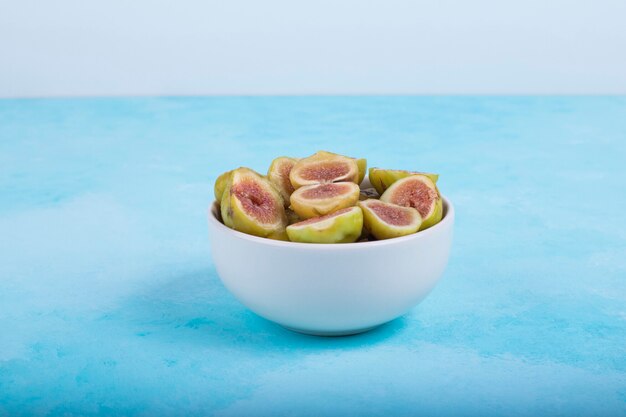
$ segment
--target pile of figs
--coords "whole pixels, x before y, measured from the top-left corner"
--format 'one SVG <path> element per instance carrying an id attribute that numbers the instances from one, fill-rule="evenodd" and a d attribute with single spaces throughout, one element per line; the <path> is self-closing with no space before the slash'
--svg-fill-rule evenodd
<path id="1" fill-rule="evenodd" d="M 306 243 L 348 243 L 387 239 L 409 235 L 432 226 L 442 219 L 442 200 L 436 184 L 439 175 L 401 170 L 369 168 L 369 180 L 373 188 L 361 189 L 359 185 L 363 182 L 367 167 L 367 160 L 348 157 L 324 151 L 320 151 L 311 156 L 304 158 L 279 157 L 272 162 L 266 176 L 244 167 L 224 173 L 217 178 L 214 189 L 216 201 L 220 204 L 220 212 L 223 223 L 234 230 L 264 238 Z"/>

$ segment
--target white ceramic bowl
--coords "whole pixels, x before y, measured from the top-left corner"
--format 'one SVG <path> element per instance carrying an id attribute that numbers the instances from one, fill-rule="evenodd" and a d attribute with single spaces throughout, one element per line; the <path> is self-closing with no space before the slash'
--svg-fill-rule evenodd
<path id="1" fill-rule="evenodd" d="M 444 197 L 444 216 L 441 222 L 430 228 L 408 236 L 380 241 L 344 244 L 311 244 L 277 241 L 253 236 L 232 230 L 220 222 L 218 204 L 214 203 L 209 214 L 209 224 L 212 257 L 220 278 L 228 290 L 243 304 L 257 314 L 294 331 L 318 335 L 347 335 L 365 331 L 401 316 L 425 298 L 441 277 L 447 264 L 453 236 L 454 208 Z"/>

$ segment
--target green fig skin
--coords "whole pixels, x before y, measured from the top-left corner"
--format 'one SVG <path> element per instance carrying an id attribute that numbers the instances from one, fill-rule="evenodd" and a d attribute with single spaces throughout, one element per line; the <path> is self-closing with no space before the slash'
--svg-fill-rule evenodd
<path id="1" fill-rule="evenodd" d="M 223 223 L 229 228 L 234 229 L 233 218 L 230 207 L 231 199 L 230 194 L 225 191 L 224 190 L 220 204 L 220 212 L 222 219 Z M 227 185 L 226 189 L 230 188 Z"/>
<path id="2" fill-rule="evenodd" d="M 367 160 L 364 158 L 357 158 L 356 161 L 358 169 L 359 174 L 358 175 L 358 180 L 357 184 L 361 184 L 363 181 L 367 172 Z"/>
<path id="3" fill-rule="evenodd" d="M 231 175 L 233 171 L 228 171 L 221 174 L 216 180 L 214 186 L 214 192 L 215 198 L 217 202 L 221 202 L 224 192 L 226 188 Z"/>
<path id="4" fill-rule="evenodd" d="M 427 218 L 423 220 L 420 230 L 424 230 L 429 228 L 435 225 L 441 221 L 443 217 L 443 203 L 441 198 L 439 198 L 436 203 L 435 209 L 432 214 L 432 215 Z"/>
<path id="5" fill-rule="evenodd" d="M 286 230 L 290 241 L 302 243 L 353 243 L 360 237 L 363 227 L 363 215 L 362 211 L 358 206 L 343 209 L 329 215 L 311 219 L 288 226 Z"/>
<path id="6" fill-rule="evenodd" d="M 414 172 L 403 170 L 384 169 L 372 167 L 369 171 L 369 180 L 372 185 L 380 195 L 395 182 L 400 179 L 404 178 L 408 176 L 418 174 L 428 176 L 435 184 L 438 180 L 439 174 Z"/>
<path id="7" fill-rule="evenodd" d="M 287 240 L 285 228 L 287 224 L 287 219 L 281 195 L 270 182 L 264 177 L 252 170 L 247 168 L 238 168 L 232 172 L 221 200 L 221 213 L 224 224 L 232 229 L 255 236 L 281 240 Z M 235 191 L 238 184 L 245 183 L 253 183 L 261 189 L 264 196 L 268 198 L 267 204 L 272 205 L 265 208 L 274 214 L 274 219 L 270 222 L 262 222 L 252 214 L 245 210 L 242 202 Z"/>

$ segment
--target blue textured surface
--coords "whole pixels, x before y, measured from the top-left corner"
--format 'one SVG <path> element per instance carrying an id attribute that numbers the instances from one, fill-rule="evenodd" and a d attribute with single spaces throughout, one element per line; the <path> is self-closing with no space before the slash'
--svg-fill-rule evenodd
<path id="1" fill-rule="evenodd" d="M 367 416 L 442 415 L 625 415 L 626 407 L 626 98 L 248 98 L 0 100 L 0 415 L 198 414 L 223 416 L 280 415 L 326 416 L 346 414 Z M 445 277 L 433 293 L 408 315 L 367 334 L 344 338 L 317 338 L 291 333 L 252 314 L 224 290 L 211 263 L 205 215 L 217 174 L 241 164 L 264 172 L 274 155 L 307 156 L 319 148 L 368 158 L 371 165 L 440 172 L 440 188 L 457 205 L 457 222 L 453 252 Z"/>

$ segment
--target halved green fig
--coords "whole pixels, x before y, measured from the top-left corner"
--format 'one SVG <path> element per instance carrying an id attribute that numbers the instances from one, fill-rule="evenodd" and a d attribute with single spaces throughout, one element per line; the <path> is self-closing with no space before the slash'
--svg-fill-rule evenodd
<path id="1" fill-rule="evenodd" d="M 273 160 L 268 170 L 267 177 L 278 190 L 280 193 L 286 205 L 288 205 L 290 196 L 294 189 L 290 181 L 289 176 L 291 170 L 297 161 L 297 159 L 288 157 L 279 157 Z"/>
<path id="2" fill-rule="evenodd" d="M 354 159 L 357 165 L 358 171 L 358 175 L 357 184 L 361 184 L 367 172 L 367 160 L 364 158 L 354 158 L 326 151 L 319 151 L 318 153 L 322 154 L 326 154 L 338 156 L 343 156 L 352 159 Z"/>
<path id="3" fill-rule="evenodd" d="M 290 197 L 291 207 L 300 218 L 305 219 L 324 215 L 340 209 L 356 205 L 359 198 L 360 189 L 357 184 L 350 182 L 340 182 L 336 183 L 328 183 L 309 185 L 298 188 Z"/>
<path id="4" fill-rule="evenodd" d="M 290 174 L 290 179 L 291 183 L 296 190 L 302 186 L 323 183 L 343 182 L 342 181 L 355 183 L 358 181 L 359 173 L 356 161 L 357 160 L 323 151 L 321 151 L 311 156 L 300 160 L 292 168 Z"/>
<path id="5" fill-rule="evenodd" d="M 231 175 L 232 171 L 227 171 L 220 175 L 216 180 L 214 186 L 214 190 L 215 198 L 217 202 L 221 202 L 222 196 L 226 188 Z"/>
<path id="6" fill-rule="evenodd" d="M 238 231 L 256 236 L 282 240 L 286 239 L 285 225 L 288 225 L 282 198 L 274 186 L 264 177 L 249 168 L 239 168 L 233 171 L 223 194 L 221 202 L 221 214 L 225 225 Z"/>
<path id="7" fill-rule="evenodd" d="M 440 221 L 443 213 L 442 200 L 438 190 L 434 182 L 428 176 L 421 174 L 416 174 L 398 180 L 391 185 L 380 197 L 380 201 L 407 207 L 413 207 L 418 211 L 422 219 L 420 230 L 422 230 L 432 226 Z"/>
<path id="8" fill-rule="evenodd" d="M 309 219 L 304 221 L 287 226 L 287 234 L 290 240 L 294 242 L 309 243 L 351 243 L 356 241 L 360 236 L 363 224 L 363 216 L 362 211 L 359 207 L 355 206 L 342 209 L 326 215 Z"/>
<path id="9" fill-rule="evenodd" d="M 364 224 L 364 229 L 366 229 L 377 239 L 383 240 L 412 234 L 418 231 L 421 225 L 422 221 L 421 217 L 417 210 L 411 207 L 405 207 L 396 205 L 373 199 L 358 202 L 358 205 L 363 210 Z"/>
<path id="10" fill-rule="evenodd" d="M 369 180 L 373 187 L 382 195 L 386 189 L 390 187 L 394 182 L 408 176 L 418 174 L 427 176 L 435 183 L 438 181 L 439 174 L 415 172 L 403 170 L 399 170 L 375 168 L 374 167 L 369 169 Z"/>
<path id="11" fill-rule="evenodd" d="M 361 189 L 360 192 L 359 200 L 362 201 L 369 199 L 379 199 L 379 193 L 373 188 L 368 188 L 366 189 Z"/>

